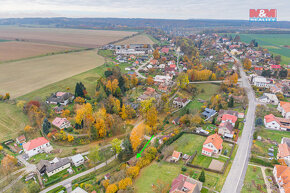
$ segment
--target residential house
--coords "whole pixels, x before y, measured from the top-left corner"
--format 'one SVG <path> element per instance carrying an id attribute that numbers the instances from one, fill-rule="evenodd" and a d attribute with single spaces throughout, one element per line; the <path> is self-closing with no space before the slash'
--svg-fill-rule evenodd
<path id="1" fill-rule="evenodd" d="M 157 94 L 154 88 L 148 87 L 147 87 L 145 92 L 141 95 L 138 97 L 137 101 L 143 101 L 153 97 L 155 98 L 157 98 L 155 97 L 159 98 L 159 96 L 157 97 Z"/>
<path id="2" fill-rule="evenodd" d="M 222 151 L 223 145 L 222 147 L 223 140 L 218 134 L 215 134 L 208 136 L 206 140 L 203 144 L 202 153 L 203 155 L 211 157 L 214 154 L 220 154 Z"/>
<path id="3" fill-rule="evenodd" d="M 229 122 L 223 122 L 222 124 L 221 122 L 218 128 L 218 134 L 219 134 L 225 137 L 229 138 L 233 138 L 234 133 L 234 129 L 233 125 Z"/>
<path id="4" fill-rule="evenodd" d="M 202 182 L 201 182 L 189 177 L 182 174 L 181 174 L 176 178 L 174 179 L 171 185 L 171 188 L 169 193 L 200 193 L 202 188 Z"/>
<path id="5" fill-rule="evenodd" d="M 66 105 L 73 101 L 74 97 L 75 96 L 70 93 L 66 92 L 57 92 L 53 94 L 46 100 L 47 105 L 48 104 L 57 104 Z"/>
<path id="6" fill-rule="evenodd" d="M 290 162 L 290 148 L 287 143 L 282 143 L 278 145 L 278 148 L 277 159 L 283 159 L 288 166 L 289 166 Z"/>
<path id="7" fill-rule="evenodd" d="M 265 77 L 257 76 L 255 78 L 254 76 L 252 81 L 254 86 L 266 88 L 269 88 L 270 86 L 270 81 L 268 81 Z"/>
<path id="8" fill-rule="evenodd" d="M 289 193 L 290 191 L 290 167 L 286 166 L 278 165 L 276 165 L 274 166 L 273 175 L 278 186 L 280 191 L 280 193 Z"/>
<path id="9" fill-rule="evenodd" d="M 182 108 L 186 106 L 186 105 L 191 101 L 186 98 L 184 98 L 176 97 L 175 99 L 174 97 L 173 104 L 176 108 L 177 107 Z"/>
<path id="10" fill-rule="evenodd" d="M 157 84 L 164 83 L 162 84 L 169 85 L 172 79 L 172 76 L 166 75 L 167 76 L 160 75 L 156 75 L 154 78 L 154 82 Z"/>
<path id="11" fill-rule="evenodd" d="M 48 177 L 49 177 L 62 171 L 66 169 L 71 167 L 71 160 L 68 158 L 55 158 L 55 159 L 51 161 L 45 160 L 39 160 L 41 161 L 37 164 L 37 168 L 41 175 L 46 173 Z"/>
<path id="12" fill-rule="evenodd" d="M 80 166 L 80 165 L 84 164 L 85 159 L 84 158 L 81 154 L 77 154 L 75 155 L 70 157 L 73 165 L 76 167 Z"/>
<path id="13" fill-rule="evenodd" d="M 273 114 L 269 114 L 264 117 L 264 124 L 266 128 L 271 129 L 278 130 L 289 131 L 290 129 L 290 119 L 283 118 L 277 117 L 276 118 Z"/>
<path id="14" fill-rule="evenodd" d="M 169 52 L 169 48 L 164 47 L 159 51 L 162 53 L 168 54 Z"/>
<path id="15" fill-rule="evenodd" d="M 42 137 L 41 137 L 34 139 L 24 144 L 23 145 L 23 149 L 25 153 L 29 157 L 31 157 L 37 154 L 42 153 L 48 153 L 52 151 L 53 149 L 49 142 L 46 138 Z"/>
<path id="16" fill-rule="evenodd" d="M 207 108 L 206 107 L 203 113 L 202 111 L 202 114 L 206 119 L 207 120 L 214 116 L 217 112 L 213 109 Z"/>
<path id="17" fill-rule="evenodd" d="M 224 114 L 222 117 L 221 123 L 222 122 L 223 123 L 228 122 L 232 124 L 234 127 L 237 120 L 237 116 L 228 114 Z"/>
<path id="18" fill-rule="evenodd" d="M 53 121 L 52 124 L 56 127 L 60 129 L 68 128 L 72 126 L 71 125 L 69 121 L 65 118 L 56 117 Z"/>
<path id="19" fill-rule="evenodd" d="M 285 118 L 289 119 L 290 117 L 290 102 L 288 102 L 280 101 L 280 102 L 277 108 L 278 111 L 281 112 L 282 116 Z"/>
<path id="20" fill-rule="evenodd" d="M 16 143 L 20 144 L 24 144 L 26 141 L 26 137 L 23 135 L 20 136 L 16 138 Z"/>
<path id="21" fill-rule="evenodd" d="M 173 153 L 171 157 L 170 161 L 174 162 L 178 162 L 182 155 L 182 153 L 181 152 L 173 151 Z"/>
<path id="22" fill-rule="evenodd" d="M 55 113 L 57 114 L 61 114 L 63 112 L 64 108 L 64 107 L 62 104 L 61 106 L 57 106 L 53 108 Z"/>
<path id="23" fill-rule="evenodd" d="M 168 87 L 164 84 L 160 84 L 158 87 L 158 89 L 159 91 L 164 93 L 168 92 Z"/>
<path id="24" fill-rule="evenodd" d="M 276 95 L 274 94 L 268 93 L 264 93 L 263 96 L 259 97 L 258 101 L 259 100 L 260 102 L 276 105 L 278 105 L 279 101 Z"/>
<path id="25" fill-rule="evenodd" d="M 226 110 L 222 109 L 220 110 L 219 110 L 218 114 L 217 121 L 222 121 L 222 118 L 224 114 L 228 114 L 233 115 L 237 117 L 239 116 L 239 113 L 236 111 L 230 110 Z"/>

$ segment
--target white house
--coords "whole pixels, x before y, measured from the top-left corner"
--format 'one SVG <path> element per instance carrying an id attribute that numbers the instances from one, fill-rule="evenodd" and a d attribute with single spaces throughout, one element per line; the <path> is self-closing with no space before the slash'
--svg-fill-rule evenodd
<path id="1" fill-rule="evenodd" d="M 264 93 L 263 96 L 262 95 L 259 99 L 260 102 L 276 105 L 278 105 L 279 101 L 276 95 L 274 94 L 268 93 Z"/>
<path id="2" fill-rule="evenodd" d="M 270 86 L 270 81 L 268 81 L 265 77 L 257 76 L 255 77 L 254 77 L 252 81 L 254 86 L 266 88 L 269 88 Z"/>
<path id="3" fill-rule="evenodd" d="M 290 117 L 290 102 L 288 102 L 280 101 L 280 102 L 277 108 L 278 111 L 281 112 L 282 116 L 285 118 L 289 119 Z"/>
<path id="4" fill-rule="evenodd" d="M 56 127 L 60 129 L 68 128 L 72 126 L 71 125 L 69 121 L 65 118 L 56 117 L 53 121 L 52 124 Z"/>
<path id="5" fill-rule="evenodd" d="M 181 152 L 174 151 L 171 157 L 171 161 L 176 162 L 178 162 L 182 154 Z"/>
<path id="6" fill-rule="evenodd" d="M 289 131 L 290 129 L 290 119 L 283 118 L 277 117 L 276 118 L 273 114 L 269 114 L 264 117 L 264 124 L 266 128 L 271 129 L 278 130 Z"/>
<path id="7" fill-rule="evenodd" d="M 278 145 L 278 148 L 277 159 L 283 159 L 288 166 L 289 166 L 290 162 L 290 148 L 287 143 L 282 143 Z"/>
<path id="8" fill-rule="evenodd" d="M 81 154 L 77 154 L 73 156 L 71 156 L 72 164 L 77 167 L 83 164 L 84 162 L 84 158 Z"/>
<path id="9" fill-rule="evenodd" d="M 211 157 L 214 154 L 220 154 L 222 151 L 223 145 L 222 147 L 223 140 L 218 134 L 215 134 L 208 136 L 205 142 L 203 143 L 202 154 L 203 155 Z"/>
<path id="10" fill-rule="evenodd" d="M 39 138 L 34 139 L 24 144 L 23 145 L 23 149 L 26 155 L 27 153 L 28 157 L 31 157 L 37 154 L 42 153 L 48 153 L 52 151 L 53 149 L 53 147 L 52 147 L 47 139 L 43 137 L 39 137 Z"/>
<path id="11" fill-rule="evenodd" d="M 186 98 L 184 98 L 176 97 L 175 99 L 174 97 L 173 103 L 175 106 L 181 108 L 187 105 L 187 104 L 191 101 Z"/>
<path id="12" fill-rule="evenodd" d="M 273 175 L 278 186 L 280 191 L 280 193 L 288 193 L 290 190 L 290 180 L 289 182 L 290 176 L 290 167 L 286 166 L 279 165 L 275 165 L 273 171 Z"/>
<path id="13" fill-rule="evenodd" d="M 83 189 L 79 187 L 78 187 L 71 192 L 72 193 L 89 193 Z"/>

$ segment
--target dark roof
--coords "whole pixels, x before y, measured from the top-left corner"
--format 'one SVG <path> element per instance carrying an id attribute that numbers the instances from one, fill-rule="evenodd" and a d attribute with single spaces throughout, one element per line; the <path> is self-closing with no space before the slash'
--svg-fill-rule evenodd
<path id="1" fill-rule="evenodd" d="M 232 132 L 234 128 L 232 124 L 229 122 L 223 122 L 225 123 L 221 123 L 219 127 L 225 127 L 231 132 Z"/>
<path id="2" fill-rule="evenodd" d="M 46 160 L 40 160 L 40 161 L 37 165 L 37 169 L 40 170 L 45 166 L 46 168 L 46 172 L 50 172 L 63 166 L 66 165 L 71 162 L 71 159 L 67 158 L 60 158 L 58 159 L 59 161 L 55 163 L 51 163 L 50 161 Z"/>
<path id="3" fill-rule="evenodd" d="M 217 112 L 213 109 L 205 108 L 204 112 L 202 112 L 202 116 L 203 115 L 208 118 L 209 117 L 210 117 L 216 113 Z"/>
<path id="4" fill-rule="evenodd" d="M 73 97 L 73 94 L 66 92 L 68 93 L 63 94 L 65 95 L 59 96 L 61 97 L 56 96 L 56 93 L 53 94 L 48 98 L 47 99 L 48 102 L 52 102 L 61 103 L 70 98 Z"/>

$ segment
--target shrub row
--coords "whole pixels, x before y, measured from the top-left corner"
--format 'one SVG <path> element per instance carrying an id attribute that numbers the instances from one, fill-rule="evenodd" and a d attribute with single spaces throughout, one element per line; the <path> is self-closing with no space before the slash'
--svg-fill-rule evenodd
<path id="1" fill-rule="evenodd" d="M 264 166 L 269 167 L 273 167 L 273 164 L 269 162 L 263 160 L 256 157 L 253 157 L 253 155 L 250 159 L 250 161 L 258 164 Z"/>

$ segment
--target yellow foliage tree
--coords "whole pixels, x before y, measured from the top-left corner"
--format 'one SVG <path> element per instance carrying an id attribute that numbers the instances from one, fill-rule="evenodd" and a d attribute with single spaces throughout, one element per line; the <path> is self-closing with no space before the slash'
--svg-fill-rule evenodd
<path id="1" fill-rule="evenodd" d="M 127 119 L 128 116 L 125 104 L 124 103 L 121 110 L 121 114 L 120 112 L 121 116 L 121 117 L 123 120 Z"/>
<path id="2" fill-rule="evenodd" d="M 157 123 L 157 113 L 158 113 L 155 106 L 151 107 L 147 112 L 146 119 L 148 126 L 152 127 L 153 129 Z"/>
<path id="3" fill-rule="evenodd" d="M 121 182 L 120 180 L 118 184 L 119 188 L 120 189 L 125 190 L 127 187 L 132 185 L 132 179 L 128 177 L 124 179 L 121 180 Z"/>
<path id="4" fill-rule="evenodd" d="M 132 177 L 133 178 L 137 177 L 139 173 L 140 169 L 138 166 L 131 166 L 133 167 L 129 167 L 126 172 L 128 176 Z"/>
<path id="5" fill-rule="evenodd" d="M 106 133 L 106 128 L 104 119 L 100 118 L 99 118 L 96 120 L 95 127 L 97 130 L 100 138 L 101 137 L 105 137 Z"/>
<path id="6" fill-rule="evenodd" d="M 160 54 L 158 49 L 155 49 L 153 53 L 154 60 L 155 59 L 159 59 L 160 58 Z"/>
<path id="7" fill-rule="evenodd" d="M 107 187 L 106 192 L 107 193 L 116 193 L 118 190 L 118 188 L 116 184 L 111 184 Z"/>
<path id="8" fill-rule="evenodd" d="M 183 72 L 179 74 L 177 78 L 177 85 L 184 89 L 185 87 L 186 89 L 186 87 L 189 83 L 188 74 Z"/>
<path id="9" fill-rule="evenodd" d="M 32 127 L 28 125 L 26 127 L 25 125 L 24 131 L 28 133 L 32 131 Z"/>
<path id="10" fill-rule="evenodd" d="M 247 68 L 245 69 L 250 70 L 251 68 L 252 63 L 250 59 L 246 58 L 244 60 L 244 68 Z"/>
<path id="11" fill-rule="evenodd" d="M 67 110 L 63 110 L 62 115 L 62 117 L 66 117 L 66 118 L 70 116 L 70 110 L 66 109 Z"/>
<path id="12" fill-rule="evenodd" d="M 109 185 L 109 180 L 104 180 L 102 181 L 102 185 L 103 185 L 106 190 Z"/>
<path id="13" fill-rule="evenodd" d="M 113 80 L 111 86 L 112 84 L 112 93 L 115 93 L 117 88 L 119 87 L 119 83 L 117 79 L 115 79 Z"/>
<path id="14" fill-rule="evenodd" d="M 136 127 L 134 128 L 133 129 L 130 135 L 130 140 L 132 145 L 132 149 L 133 147 L 134 151 L 136 151 L 138 147 L 141 143 L 143 138 L 144 138 L 145 130 L 144 124 L 140 124 Z"/>
<path id="15" fill-rule="evenodd" d="M 154 83 L 154 81 L 153 77 L 149 76 L 146 81 L 148 85 L 153 85 Z"/>
<path id="16" fill-rule="evenodd" d="M 70 142 L 74 141 L 74 137 L 72 135 L 68 134 L 67 138 L 68 142 Z"/>

